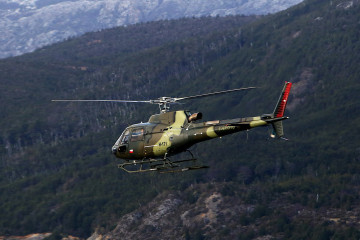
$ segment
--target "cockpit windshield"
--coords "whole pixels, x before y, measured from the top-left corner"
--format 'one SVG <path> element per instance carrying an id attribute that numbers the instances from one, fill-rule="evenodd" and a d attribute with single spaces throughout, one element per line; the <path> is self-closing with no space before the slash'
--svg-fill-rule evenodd
<path id="1" fill-rule="evenodd" d="M 129 142 L 130 133 L 128 129 L 126 129 L 119 138 L 116 142 L 115 145 L 125 144 Z"/>

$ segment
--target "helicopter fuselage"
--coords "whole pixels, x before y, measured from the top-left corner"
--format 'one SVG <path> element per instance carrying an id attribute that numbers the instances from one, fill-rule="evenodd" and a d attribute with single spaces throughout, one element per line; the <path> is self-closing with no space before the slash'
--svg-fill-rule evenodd
<path id="1" fill-rule="evenodd" d="M 126 128 L 113 147 L 112 150 L 116 157 L 127 160 L 132 159 L 157 158 L 161 158 L 183 152 L 196 143 L 223 136 L 252 128 L 269 124 L 267 115 L 255 117 L 240 118 L 227 120 L 220 120 L 201 122 L 197 122 L 198 119 L 192 119 L 190 115 L 187 111 L 182 110 L 180 111 L 168 112 L 152 115 L 148 122 L 132 125 Z"/>
<path id="2" fill-rule="evenodd" d="M 112 148 L 112 152 L 117 157 L 128 161 L 117 166 L 130 173 L 135 172 L 146 172 L 150 171 L 169 172 L 186 171 L 207 168 L 207 166 L 196 165 L 196 158 L 191 154 L 192 158 L 172 161 L 167 157 L 187 150 L 193 145 L 200 142 L 219 137 L 260 126 L 272 125 L 273 131 L 270 136 L 274 138 L 283 138 L 284 133 L 283 128 L 282 121 L 288 118 L 283 116 L 292 84 L 293 83 L 284 81 L 285 83 L 274 111 L 270 114 L 264 114 L 260 116 L 222 120 L 199 122 L 202 117 L 201 113 L 191 114 L 187 111 L 182 110 L 169 112 L 170 105 L 179 101 L 200 98 L 239 91 L 255 89 L 256 87 L 239 88 L 196 95 L 177 98 L 169 97 L 161 97 L 157 99 L 147 100 L 110 100 L 106 99 L 100 100 L 72 100 L 68 99 L 56 100 L 51 100 L 57 102 L 107 102 L 130 103 L 147 103 L 159 105 L 160 113 L 151 116 L 149 122 L 131 125 L 125 129 Z M 183 166 L 190 162 L 194 163 L 187 166 Z"/>

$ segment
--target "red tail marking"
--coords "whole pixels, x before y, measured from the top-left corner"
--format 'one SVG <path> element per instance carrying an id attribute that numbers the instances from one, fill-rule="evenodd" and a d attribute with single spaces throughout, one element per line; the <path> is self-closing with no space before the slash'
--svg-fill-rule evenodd
<path id="1" fill-rule="evenodd" d="M 292 84 L 291 82 L 286 82 L 286 85 L 284 90 L 282 94 L 281 100 L 280 100 L 278 108 L 276 109 L 276 113 L 275 117 L 282 117 L 284 114 L 285 109 L 288 98 Z"/>

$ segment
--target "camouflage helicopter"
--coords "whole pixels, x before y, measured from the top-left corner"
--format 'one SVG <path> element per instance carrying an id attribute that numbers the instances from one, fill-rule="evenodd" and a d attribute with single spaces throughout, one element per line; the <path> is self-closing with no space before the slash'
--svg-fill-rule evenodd
<path id="1" fill-rule="evenodd" d="M 161 173 L 170 172 L 177 172 L 207 168 L 208 166 L 197 164 L 197 160 L 188 149 L 195 144 L 204 141 L 261 126 L 267 126 L 271 125 L 273 127 L 272 138 L 283 138 L 283 128 L 282 121 L 289 118 L 284 115 L 286 105 L 292 84 L 291 82 L 285 82 L 279 99 L 273 113 L 254 117 L 237 118 L 226 120 L 219 120 L 200 122 L 198 120 L 202 119 L 202 112 L 191 114 L 187 110 L 169 111 L 170 105 L 179 101 L 222 94 L 239 91 L 255 89 L 256 87 L 241 88 L 179 98 L 163 97 L 153 100 L 140 101 L 124 100 L 51 100 L 54 101 L 98 102 L 144 103 L 158 104 L 160 109 L 160 113 L 151 116 L 148 122 L 135 124 L 126 128 L 112 147 L 112 153 L 118 158 L 126 161 L 117 167 L 130 173 L 156 171 Z M 182 152 L 187 152 L 192 156 L 186 159 L 176 160 L 171 160 L 170 157 Z"/>

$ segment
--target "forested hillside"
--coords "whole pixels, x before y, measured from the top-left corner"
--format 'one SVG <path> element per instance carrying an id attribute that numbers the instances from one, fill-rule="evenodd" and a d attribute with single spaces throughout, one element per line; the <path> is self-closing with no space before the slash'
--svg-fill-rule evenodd
<path id="1" fill-rule="evenodd" d="M 253 210 L 232 221 L 235 227 L 219 232 L 217 236 L 242 236 L 241 230 L 248 226 L 245 233 L 248 239 L 268 235 L 279 238 L 310 239 L 358 239 L 359 205 L 358 187 L 359 183 L 360 138 L 357 123 L 360 119 L 359 100 L 360 54 L 359 1 L 341 1 L 309 0 L 284 12 L 259 18 L 237 17 L 189 19 L 142 24 L 93 33 L 39 50 L 35 53 L 0 61 L 0 125 L 1 174 L 0 179 L 0 235 L 48 231 L 86 237 L 96 230 L 103 232 L 111 231 L 120 217 L 169 192 L 183 191 L 182 200 L 194 205 L 201 197 L 201 191 L 217 191 L 224 197 L 235 196 L 238 201 L 251 205 Z M 106 103 L 51 103 L 51 99 L 75 98 L 80 99 L 128 99 L 143 100 L 166 96 L 176 97 L 247 86 L 259 86 L 257 90 L 189 102 L 176 107 L 203 112 L 205 120 L 211 120 L 250 116 L 272 112 L 284 81 L 294 82 L 286 114 L 291 118 L 284 123 L 287 141 L 269 141 L 267 128 L 201 143 L 193 149 L 199 159 L 211 167 L 207 170 L 178 174 L 159 175 L 155 174 L 129 175 L 116 168 L 116 162 L 110 152 L 111 147 L 126 125 L 147 120 L 151 114 L 158 111 L 157 107 L 129 104 L 123 105 Z M 331 222 L 326 218 L 294 218 L 295 206 L 309 210 L 313 214 L 321 214 L 332 208 L 336 214 L 348 212 L 354 221 Z M 205 225 L 199 224 L 197 232 L 185 231 L 182 236 L 188 239 L 212 238 Z M 208 184 L 207 188 L 199 187 L 197 183 Z M 159 231 L 149 228 L 143 233 Z M 284 209 L 285 204 L 293 209 Z"/>

